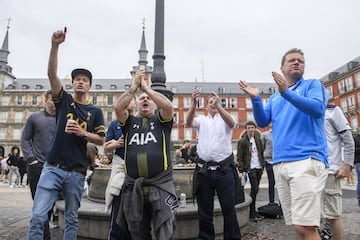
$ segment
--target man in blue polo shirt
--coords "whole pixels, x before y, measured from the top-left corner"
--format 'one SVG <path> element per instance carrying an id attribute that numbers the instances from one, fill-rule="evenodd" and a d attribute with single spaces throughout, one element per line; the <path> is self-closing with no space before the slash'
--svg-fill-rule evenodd
<path id="1" fill-rule="evenodd" d="M 249 87 L 244 80 L 239 82 L 240 88 L 246 92 L 252 101 L 254 117 L 259 127 L 265 127 L 272 122 L 273 134 L 273 167 L 277 189 L 284 215 L 285 223 L 294 227 L 298 240 L 320 239 L 317 229 L 320 224 L 321 194 L 325 186 L 327 175 L 327 146 L 324 128 L 324 117 L 328 99 L 326 91 L 322 83 L 317 79 L 307 80 L 303 78 L 305 63 L 304 54 L 300 49 L 294 48 L 286 52 L 282 58 L 281 65 L 281 71 L 283 75 L 273 72 L 272 76 L 278 87 L 278 93 L 273 94 L 265 106 L 263 106 L 259 90 L 256 86 Z"/>

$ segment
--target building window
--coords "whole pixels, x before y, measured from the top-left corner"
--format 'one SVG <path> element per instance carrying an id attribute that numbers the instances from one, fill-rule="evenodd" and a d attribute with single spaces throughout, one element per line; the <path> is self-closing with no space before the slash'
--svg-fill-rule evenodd
<path id="1" fill-rule="evenodd" d="M 353 110 L 353 109 L 355 105 L 355 98 L 353 94 L 351 97 L 350 95 L 347 99 L 348 101 L 348 105 L 349 109 Z"/>
<path id="2" fill-rule="evenodd" d="M 345 92 L 345 87 L 344 80 L 342 80 L 338 82 L 339 95 L 340 94 L 346 93 Z"/>
<path id="3" fill-rule="evenodd" d="M 221 103 L 223 107 L 224 108 L 228 108 L 228 103 L 227 98 L 221 98 Z"/>
<path id="4" fill-rule="evenodd" d="M 43 85 L 37 84 L 35 88 L 35 89 L 40 90 L 38 89 L 43 89 L 45 87 L 41 86 Z"/>
<path id="5" fill-rule="evenodd" d="M 198 100 L 197 104 L 197 108 L 204 108 L 204 97 L 199 97 Z"/>
<path id="6" fill-rule="evenodd" d="M 357 132 L 358 132 L 358 121 L 357 116 L 352 116 L 350 120 L 351 120 L 351 125 L 352 131 Z"/>
<path id="7" fill-rule="evenodd" d="M 233 109 L 237 109 L 238 104 L 237 103 L 237 98 L 230 98 L 230 108 Z"/>
<path id="8" fill-rule="evenodd" d="M 113 96 L 108 96 L 107 99 L 107 104 L 109 105 L 113 105 Z"/>
<path id="9" fill-rule="evenodd" d="M 184 100 L 184 108 L 190 108 L 191 100 L 191 98 L 187 97 L 185 97 Z"/>
<path id="10" fill-rule="evenodd" d="M 345 89 L 347 92 L 353 90 L 353 84 L 352 77 L 348 77 L 350 78 L 345 79 L 346 89 Z"/>
<path id="11" fill-rule="evenodd" d="M 332 86 L 331 86 L 327 87 L 327 89 L 328 97 L 331 98 L 333 97 L 333 90 Z"/>
<path id="12" fill-rule="evenodd" d="M 236 123 L 238 122 L 238 112 L 230 112 L 231 115 Z"/>
<path id="13" fill-rule="evenodd" d="M 6 112 L 0 112 L 0 122 L 4 122 L 3 123 L 7 121 L 8 117 L 8 113 Z"/>
<path id="14" fill-rule="evenodd" d="M 246 112 L 246 115 L 247 121 L 254 121 L 254 117 L 252 112 Z"/>
<path id="15" fill-rule="evenodd" d="M 252 109 L 252 105 L 251 100 L 250 98 L 246 98 L 245 101 L 247 110 L 248 109 Z"/>
<path id="16" fill-rule="evenodd" d="M 226 91 L 225 87 L 218 87 L 218 94 L 225 94 L 226 92 Z"/>
<path id="17" fill-rule="evenodd" d="M 192 140 L 192 128 L 185 128 L 184 131 L 184 139 L 187 139 Z"/>
<path id="18" fill-rule="evenodd" d="M 341 108 L 344 113 L 347 113 L 348 112 L 346 99 L 341 99 Z"/>
<path id="19" fill-rule="evenodd" d="M 171 133 L 171 140 L 174 141 L 178 141 L 179 139 L 179 129 L 177 128 L 172 128 Z"/>
<path id="20" fill-rule="evenodd" d="M 178 104 L 179 106 L 178 102 L 179 104 L 179 99 L 175 97 L 174 96 L 172 103 L 174 108 L 178 108 L 179 107 Z"/>
<path id="21" fill-rule="evenodd" d="M 32 99 L 32 105 L 37 105 L 37 96 L 33 96 Z"/>
<path id="22" fill-rule="evenodd" d="M 356 86 L 359 87 L 360 87 L 360 72 L 356 74 Z"/>
<path id="23" fill-rule="evenodd" d="M 174 112 L 173 121 L 174 124 L 179 124 L 179 117 L 178 119 L 179 115 L 178 117 L 178 112 Z"/>
<path id="24" fill-rule="evenodd" d="M 18 105 L 22 105 L 23 99 L 22 101 L 22 96 L 18 96 L 17 99 L 17 103 Z"/>
<path id="25" fill-rule="evenodd" d="M 10 103 L 10 96 L 2 96 L 1 100 L 0 105 L 4 106 L 8 106 Z"/>
<path id="26" fill-rule="evenodd" d="M 92 104 L 93 103 L 95 105 L 97 105 L 97 96 L 93 96 Z"/>
<path id="27" fill-rule="evenodd" d="M 114 84 L 111 84 L 110 87 L 111 90 L 116 90 L 117 88 L 118 87 Z"/>
<path id="28" fill-rule="evenodd" d="M 107 122 L 111 122 L 113 119 L 113 114 L 112 116 L 113 112 L 107 112 Z"/>

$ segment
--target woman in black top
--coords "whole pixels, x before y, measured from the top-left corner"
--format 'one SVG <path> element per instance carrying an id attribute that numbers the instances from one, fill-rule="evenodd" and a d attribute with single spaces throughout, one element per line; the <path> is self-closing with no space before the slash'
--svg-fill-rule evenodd
<path id="1" fill-rule="evenodd" d="M 14 187 L 12 184 L 12 177 L 15 172 L 16 178 L 15 183 L 16 187 L 19 187 L 19 182 L 20 178 L 19 167 L 18 169 L 20 154 L 20 148 L 17 146 L 13 146 L 11 149 L 11 153 L 10 153 L 8 158 L 7 163 L 9 166 L 10 171 L 9 172 L 9 187 L 13 188 Z"/>

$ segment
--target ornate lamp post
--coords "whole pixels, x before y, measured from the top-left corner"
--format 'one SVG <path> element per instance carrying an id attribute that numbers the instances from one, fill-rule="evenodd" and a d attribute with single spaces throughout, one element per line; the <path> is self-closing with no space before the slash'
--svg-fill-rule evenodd
<path id="1" fill-rule="evenodd" d="M 155 33 L 154 50 L 153 61 L 154 59 L 153 66 L 153 71 L 151 77 L 151 81 L 152 83 L 151 88 L 163 94 L 171 100 L 173 99 L 173 94 L 170 90 L 166 89 L 166 75 L 164 69 L 164 62 L 165 58 L 164 53 L 164 0 L 156 0 L 155 23 Z"/>

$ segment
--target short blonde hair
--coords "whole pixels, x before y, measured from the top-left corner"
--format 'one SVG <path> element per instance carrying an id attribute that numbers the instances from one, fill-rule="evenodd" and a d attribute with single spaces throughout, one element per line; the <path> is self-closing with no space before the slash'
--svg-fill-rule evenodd
<path id="1" fill-rule="evenodd" d="M 283 55 L 281 62 L 281 66 L 283 66 L 285 62 L 286 56 L 292 53 L 297 53 L 302 55 L 303 57 L 304 55 L 304 54 L 302 50 L 297 48 L 293 48 L 289 50 Z"/>

